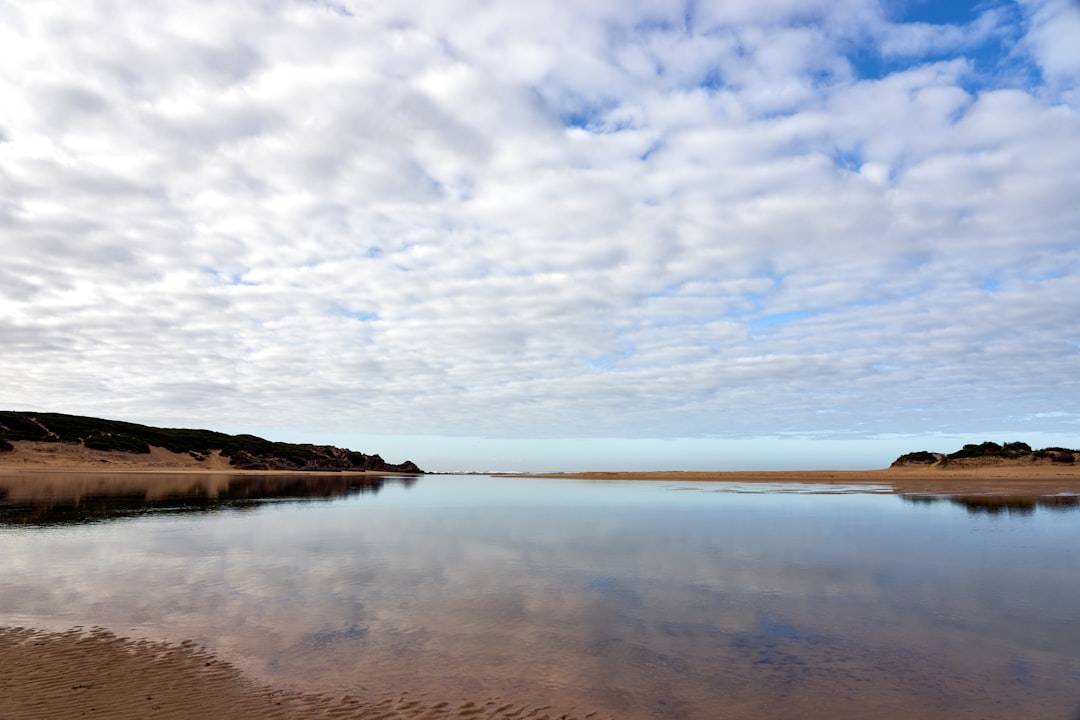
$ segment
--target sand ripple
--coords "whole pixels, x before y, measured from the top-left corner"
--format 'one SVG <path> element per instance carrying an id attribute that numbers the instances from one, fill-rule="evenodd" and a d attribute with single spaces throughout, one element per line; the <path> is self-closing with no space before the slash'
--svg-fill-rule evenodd
<path id="1" fill-rule="evenodd" d="M 99 627 L 85 632 L 80 627 L 61 634 L 21 628 L 0 628 L 0 717 L 4 720 L 27 720 L 79 718 L 201 720 L 209 717 L 270 720 L 329 719 L 339 720 L 456 719 L 481 720 L 555 720 L 600 719 L 595 712 L 560 711 L 549 707 L 522 706 L 496 698 L 479 700 L 434 701 L 428 698 L 413 698 L 406 692 L 391 697 L 362 699 L 285 691 L 251 683 L 235 668 L 189 642 L 178 645 L 121 638 Z"/>

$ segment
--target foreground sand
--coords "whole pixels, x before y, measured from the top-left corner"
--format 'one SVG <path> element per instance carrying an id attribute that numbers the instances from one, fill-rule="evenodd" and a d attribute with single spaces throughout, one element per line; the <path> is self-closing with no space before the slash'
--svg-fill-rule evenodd
<path id="1" fill-rule="evenodd" d="M 285 691 L 251 683 L 236 669 L 189 643 L 177 645 L 121 639 L 103 630 L 46 633 L 19 628 L 0 628 L 0 717 L 4 720 L 28 720 L 80 718 L 198 720 L 223 717 L 232 720 L 305 720 L 321 718 L 348 720 L 442 719 L 495 720 L 575 720 L 579 718 L 601 719 L 594 713 L 558 712 L 549 707 L 518 706 L 494 698 L 481 700 L 413 698 L 407 693 L 381 698 L 334 697 Z"/>

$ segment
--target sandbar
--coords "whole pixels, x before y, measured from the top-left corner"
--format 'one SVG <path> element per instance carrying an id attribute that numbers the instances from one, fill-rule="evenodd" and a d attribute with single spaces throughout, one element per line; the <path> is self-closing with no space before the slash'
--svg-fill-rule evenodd
<path id="1" fill-rule="evenodd" d="M 592 481 L 637 481 L 757 483 L 824 485 L 877 486 L 898 494 L 931 494 L 938 495 L 977 494 L 1002 494 L 1031 496 L 1080 493 L 1080 465 L 1046 462 L 1014 461 L 963 461 L 944 466 L 905 466 L 874 470 L 699 471 L 617 472 L 592 472 L 529 474 L 530 477 L 571 478 Z"/>

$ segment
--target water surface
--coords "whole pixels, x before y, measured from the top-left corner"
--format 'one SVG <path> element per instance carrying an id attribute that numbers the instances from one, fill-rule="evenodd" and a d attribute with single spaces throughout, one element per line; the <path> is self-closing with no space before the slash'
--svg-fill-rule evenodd
<path id="1" fill-rule="evenodd" d="M 392 479 L 361 484 L 323 479 L 314 497 L 233 487 L 140 503 L 131 493 L 118 505 L 96 496 L 0 506 L 0 624 L 54 628 L 101 625 L 123 635 L 202 642 L 258 679 L 296 688 L 363 695 L 403 689 L 449 699 L 498 695 L 518 702 L 589 708 L 624 718 L 1074 718 L 1080 705 L 1080 519 L 1076 498 L 913 498 L 882 493 L 882 488 L 759 486 L 722 483 L 616 482 L 430 475 L 408 484 Z"/>

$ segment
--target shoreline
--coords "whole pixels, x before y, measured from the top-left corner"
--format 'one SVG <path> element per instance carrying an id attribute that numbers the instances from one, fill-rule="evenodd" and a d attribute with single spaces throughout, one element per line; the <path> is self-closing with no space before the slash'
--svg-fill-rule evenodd
<path id="1" fill-rule="evenodd" d="M 568 479 L 596 482 L 620 481 L 719 482 L 748 484 L 869 485 L 885 487 L 894 493 L 1043 495 L 1080 492 L 1080 465 L 1046 461 L 977 459 L 955 461 L 945 465 L 909 465 L 870 470 L 622 471 L 596 471 L 548 473 L 492 473 L 493 477 L 518 477 Z M 106 476 L 128 479 L 119 485 L 136 484 L 159 489 L 193 483 L 226 486 L 229 478 L 285 478 L 290 476 L 357 478 L 389 477 L 418 478 L 424 475 L 391 471 L 357 470 L 254 470 L 233 468 L 218 450 L 202 461 L 157 447 L 144 455 L 90 450 L 76 444 L 18 441 L 13 451 L 0 453 L 0 484 L 6 484 L 11 491 L 49 483 L 58 491 L 65 484 L 83 491 L 117 484 L 106 480 Z"/>
<path id="2" fill-rule="evenodd" d="M 875 470 L 694 471 L 626 472 L 536 473 L 522 474 L 527 477 L 560 479 L 575 479 L 594 482 L 623 482 L 646 481 L 758 484 L 790 484 L 854 486 L 868 485 L 888 487 L 893 494 L 994 494 L 1027 495 L 1080 494 L 1080 467 L 1055 463 L 1019 463 L 1002 462 L 956 464 L 951 466 L 893 467 Z"/>

